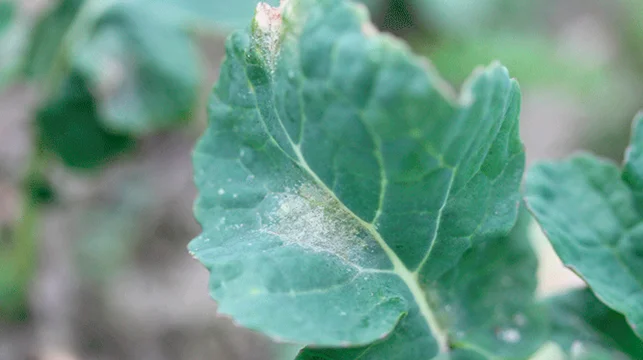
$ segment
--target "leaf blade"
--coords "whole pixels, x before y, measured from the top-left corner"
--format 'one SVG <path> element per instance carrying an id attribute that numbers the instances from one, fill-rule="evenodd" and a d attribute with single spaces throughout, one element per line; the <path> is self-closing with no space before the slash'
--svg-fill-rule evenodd
<path id="1" fill-rule="evenodd" d="M 592 359 L 638 359 L 643 357 L 643 344 L 629 326 L 623 316 L 606 306 L 588 289 L 578 289 L 547 299 L 546 303 L 552 314 L 553 325 L 551 338 L 569 355 L 576 359 L 584 359 L 592 354 Z"/>
<path id="2" fill-rule="evenodd" d="M 568 160 L 556 163 L 544 163 L 531 170 L 527 178 L 526 201 L 560 257 L 566 265 L 576 271 L 589 285 L 599 298 L 612 308 L 624 314 L 639 336 L 643 336 L 643 269 L 640 264 L 640 246 L 636 239 L 640 238 L 643 229 L 640 225 L 641 216 L 640 197 L 637 186 L 640 182 L 640 145 L 643 141 L 640 118 L 635 123 L 629 157 L 623 169 L 610 162 L 598 159 L 588 155 L 580 155 Z"/>
<path id="3" fill-rule="evenodd" d="M 237 322 L 280 340 L 327 347 L 370 346 L 397 329 L 391 336 L 410 346 L 378 347 L 390 358 L 418 359 L 447 351 L 456 329 L 449 329 L 454 315 L 443 315 L 441 299 L 449 289 L 449 283 L 440 288 L 435 284 L 456 267 L 469 248 L 510 231 L 517 217 L 518 191 L 525 156 L 518 135 L 519 89 L 503 67 L 496 65 L 474 75 L 459 98 L 451 95 L 441 79 L 424 62 L 391 37 L 375 34 L 362 9 L 341 1 L 304 0 L 287 3 L 278 10 L 260 5 L 250 33 L 233 33 L 226 45 L 227 58 L 212 96 L 210 108 L 211 123 L 194 153 L 195 177 L 200 193 L 194 212 L 205 231 L 189 245 L 191 252 L 211 271 L 211 294 L 219 303 L 219 312 L 233 316 Z M 485 327 L 473 344 L 499 336 Z M 526 303 L 534 296 L 530 286 L 524 283 Z M 341 288 L 341 298 L 325 290 Z"/>
<path id="4" fill-rule="evenodd" d="M 454 269 L 446 274 L 440 281 L 442 288 L 452 290 L 446 306 L 442 306 L 439 315 L 442 319 L 450 318 L 449 333 L 451 352 L 443 358 L 448 359 L 501 359 L 526 358 L 536 351 L 547 335 L 545 329 L 549 326 L 544 307 L 528 305 L 532 299 L 537 282 L 533 275 L 537 267 L 537 258 L 527 235 L 531 219 L 523 208 L 517 224 L 509 235 L 491 239 L 468 250 L 458 267 L 477 269 L 476 273 L 463 275 L 458 269 Z M 385 339 L 365 347 L 348 349 L 318 349 L 310 347 L 303 350 L 296 360 L 330 359 L 334 360 L 365 359 L 421 359 L 425 358 L 421 347 L 415 348 L 407 345 L 413 337 L 406 335 L 412 332 L 400 325 L 393 334 Z M 508 290 L 517 287 L 522 289 L 513 292 L 511 297 L 504 296 Z M 489 262 L 490 257 L 495 261 Z"/>

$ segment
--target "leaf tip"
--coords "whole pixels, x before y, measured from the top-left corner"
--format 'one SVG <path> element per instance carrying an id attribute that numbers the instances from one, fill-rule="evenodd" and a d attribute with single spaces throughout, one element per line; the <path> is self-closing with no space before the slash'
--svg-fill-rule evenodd
<path id="1" fill-rule="evenodd" d="M 254 19 L 254 23 L 259 31 L 263 33 L 267 33 L 278 32 L 281 27 L 281 9 L 287 1 L 282 1 L 280 7 L 273 7 L 268 4 L 264 2 L 259 2 L 256 7 L 256 10 Z"/>
<path id="2" fill-rule="evenodd" d="M 267 3 L 263 2 L 259 2 L 256 7 L 255 14 L 251 27 L 251 31 L 253 35 L 253 40 L 260 50 L 268 67 L 274 70 L 276 59 L 278 57 L 282 39 L 282 36 L 285 31 L 284 20 L 288 13 L 292 13 L 292 2 L 288 0 L 281 0 L 279 7 L 273 7 Z"/>

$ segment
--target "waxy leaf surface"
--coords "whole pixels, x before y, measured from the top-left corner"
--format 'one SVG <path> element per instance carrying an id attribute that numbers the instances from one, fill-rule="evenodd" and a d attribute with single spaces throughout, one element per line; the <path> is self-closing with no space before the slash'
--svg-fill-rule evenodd
<path id="1" fill-rule="evenodd" d="M 614 310 L 623 314 L 639 336 L 643 335 L 643 129 L 642 121 L 643 116 L 639 116 L 634 125 L 631 143 L 622 170 L 614 163 L 587 155 L 580 155 L 565 161 L 539 164 L 527 176 L 527 203 L 563 262 L 585 279 L 598 298 Z"/>
<path id="2" fill-rule="evenodd" d="M 518 189 L 524 166 L 524 153 L 518 135 L 519 89 L 503 67 L 496 65 L 475 73 L 456 98 L 424 59 L 415 56 L 395 38 L 378 33 L 369 22 L 364 7 L 340 0 L 301 0 L 283 3 L 279 10 L 260 5 L 250 31 L 233 33 L 226 43 L 226 58 L 210 104 L 210 124 L 194 153 L 195 179 L 200 192 L 195 211 L 204 232 L 190 244 L 190 250 L 211 272 L 210 290 L 222 313 L 233 317 L 240 325 L 261 331 L 275 339 L 317 347 L 348 347 L 331 359 L 352 358 L 346 353 L 365 345 L 379 350 L 360 354 L 362 359 L 429 359 L 441 353 L 460 359 L 474 353 L 476 358 L 523 358 L 539 344 L 541 325 L 533 310 L 534 272 L 529 259 L 525 270 L 509 275 L 503 285 L 504 256 L 529 257 L 531 253 L 500 245 L 515 223 L 519 200 Z M 519 301 L 503 299 L 502 285 L 512 289 Z"/>
<path id="3" fill-rule="evenodd" d="M 548 319 L 542 306 L 532 306 L 533 294 L 538 282 L 534 275 L 537 270 L 537 259 L 528 238 L 530 218 L 524 209 L 516 226 L 509 235 L 490 239 L 467 250 L 457 267 L 450 271 L 433 284 L 439 292 L 450 294 L 441 310 L 441 315 L 449 324 L 451 346 L 453 351 L 436 360 L 515 359 L 525 359 L 544 342 Z M 359 348 L 349 349 L 304 349 L 297 360 L 313 360 L 317 359 L 350 360 L 358 358 L 378 359 L 382 360 L 396 358 L 423 359 L 422 349 L 406 348 L 410 337 L 404 332 L 409 330 L 399 326 L 394 333 L 385 340 Z"/>

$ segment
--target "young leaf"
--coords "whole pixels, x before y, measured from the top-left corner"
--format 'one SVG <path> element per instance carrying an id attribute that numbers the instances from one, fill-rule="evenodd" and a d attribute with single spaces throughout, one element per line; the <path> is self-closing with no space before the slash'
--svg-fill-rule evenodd
<path id="1" fill-rule="evenodd" d="M 622 315 L 612 310 L 599 301 L 589 289 L 580 289 L 548 299 L 546 303 L 551 310 L 552 330 L 551 338 L 573 359 L 620 360 L 634 360 L 643 358 L 643 343 L 633 332 Z"/>
<path id="2" fill-rule="evenodd" d="M 200 72 L 197 53 L 191 38 L 179 25 L 163 19 L 152 12 L 145 2 L 119 2 L 107 8 L 89 30 L 92 35 L 83 43 L 79 44 L 73 62 L 76 69 L 84 74 L 89 80 L 91 88 L 95 89 L 102 120 L 105 126 L 120 132 L 143 133 L 175 125 L 191 118 L 191 112 L 197 103 L 200 86 Z"/>
<path id="3" fill-rule="evenodd" d="M 459 98 L 453 98 L 427 63 L 390 36 L 377 34 L 362 7 L 340 0 L 293 0 L 275 9 L 260 4 L 250 31 L 234 33 L 227 41 L 227 57 L 210 103 L 211 124 L 194 153 L 195 178 L 200 194 L 194 213 L 205 230 L 190 246 L 190 250 L 211 272 L 211 294 L 219 303 L 219 312 L 232 316 L 239 324 L 294 343 L 329 347 L 373 345 L 390 334 L 377 355 L 389 359 L 426 359 L 455 347 L 473 353 L 520 358 L 539 345 L 539 336 L 524 336 L 507 322 L 520 311 L 519 322 L 528 327 L 539 322 L 529 310 L 533 279 L 514 286 L 520 305 L 498 299 L 496 274 L 491 278 L 498 251 L 487 253 L 484 246 L 493 247 L 514 225 L 519 201 L 518 189 L 524 165 L 524 153 L 518 136 L 519 90 L 504 68 L 496 65 L 474 75 Z M 474 304 L 471 295 L 485 294 L 485 300 Z M 532 271 L 514 274 L 521 279 Z"/>
<path id="4" fill-rule="evenodd" d="M 620 169 L 613 163 L 587 155 L 580 155 L 566 161 L 540 164 L 532 169 L 527 178 L 527 203 L 563 262 L 585 279 L 598 298 L 610 307 L 623 314 L 639 336 L 643 336 L 643 242 L 640 241 L 643 235 L 643 113 L 635 122 L 631 144 L 628 150 L 624 167 Z"/>
<path id="5" fill-rule="evenodd" d="M 126 150 L 133 145 L 133 140 L 126 136 L 109 132 L 100 123 L 94 98 L 87 88 L 85 80 L 79 74 L 72 74 L 64 83 L 56 97 L 52 99 L 38 110 L 36 118 L 39 134 L 45 147 L 59 156 L 67 166 L 79 168 L 93 168 L 103 164 L 115 156 Z"/>

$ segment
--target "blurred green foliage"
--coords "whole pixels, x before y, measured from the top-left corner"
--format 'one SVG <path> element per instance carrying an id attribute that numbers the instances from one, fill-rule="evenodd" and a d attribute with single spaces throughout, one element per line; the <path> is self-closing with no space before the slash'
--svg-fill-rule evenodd
<path id="1" fill-rule="evenodd" d="M 190 36 L 179 27 L 165 21 L 153 12 L 143 2 L 118 3 L 104 11 L 90 29 L 92 33 L 77 46 L 77 53 L 71 66 L 78 69 L 89 79 L 90 87 L 98 91 L 100 112 L 105 126 L 119 132 L 137 134 L 146 133 L 167 127 L 179 125 L 191 117 L 191 113 L 196 107 L 200 89 L 202 75 L 197 51 Z"/>
<path id="2" fill-rule="evenodd" d="M 45 99 L 37 116 L 38 131 L 47 144 L 47 149 L 61 158 L 70 167 L 89 168 L 99 166 L 131 147 L 133 136 L 179 125 L 189 120 L 197 103 L 201 81 L 198 56 L 190 35 L 175 23 L 155 15 L 145 2 L 63 0 L 49 12 L 43 15 L 31 34 L 29 50 L 23 71 L 28 78 L 43 84 L 42 89 Z"/>
<path id="3" fill-rule="evenodd" d="M 481 64 L 487 64 L 497 60 L 510 69 L 513 76 L 519 79 L 522 83 L 534 86 L 558 86 L 582 95 L 586 95 L 605 81 L 606 74 L 599 68 L 590 64 L 583 63 L 582 59 L 562 58 L 547 39 L 529 35 L 517 36 L 510 34 L 501 34 L 490 38 L 476 37 L 447 41 L 436 46 L 434 50 L 426 49 L 432 62 L 439 69 L 441 74 L 456 84 L 462 83 L 470 75 L 470 70 Z M 422 42 L 415 40 L 416 47 L 422 48 Z"/>
<path id="4" fill-rule="evenodd" d="M 117 0 L 60 0 L 34 20 L 28 35 L 18 41 L 14 38 L 8 39 L 3 50 L 22 42 L 19 62 L 12 59 L 10 67 L 0 60 L 0 74 L 11 73 L 11 79 L 21 76 L 39 89 L 43 99 L 35 123 L 41 139 L 47 141 L 47 149 L 70 167 L 85 168 L 98 167 L 129 148 L 135 137 L 164 129 L 183 125 L 195 115 L 204 76 L 196 43 L 196 35 L 203 32 L 218 31 L 221 36 L 231 29 L 248 23 L 256 2 L 246 0 L 231 4 L 199 0 L 176 1 L 144 0 L 123 1 Z M 20 22 L 31 23 L 28 19 L 19 16 L 15 3 L 4 1 L 0 3 L 0 40 L 9 35 L 11 27 Z"/>
<path id="5" fill-rule="evenodd" d="M 25 55 L 24 67 L 22 70 L 27 78 L 38 81 L 46 79 L 52 71 L 57 71 L 53 67 L 56 60 L 60 57 L 59 53 L 63 51 L 65 37 L 79 10 L 82 5 L 82 0 L 62 0 L 49 12 L 43 14 L 34 27 L 30 35 L 28 49 Z"/>
<path id="6" fill-rule="evenodd" d="M 622 19 L 623 25 L 623 33 L 622 35 L 627 45 L 631 50 L 629 52 L 635 65 L 639 71 L 643 72 L 643 1 L 639 0 L 620 0 L 621 9 L 619 18 Z"/>
<path id="7" fill-rule="evenodd" d="M 38 110 L 36 118 L 41 141 L 45 149 L 57 154 L 66 165 L 75 168 L 92 168 L 100 165 L 133 146 L 133 139 L 126 135 L 113 133 L 101 125 L 96 102 L 87 85 L 85 80 L 81 75 L 74 73 L 69 76 L 51 99 Z"/>
<path id="8" fill-rule="evenodd" d="M 32 203 L 44 205 L 51 204 L 55 202 L 56 198 L 56 193 L 51 184 L 42 174 L 37 174 L 27 179 L 26 178 L 24 191 L 26 196 Z"/>
<path id="9" fill-rule="evenodd" d="M 39 170 L 42 165 L 41 148 L 34 149 L 33 159 L 30 163 L 23 184 L 22 214 L 12 229 L 1 228 L 0 235 L 0 321 L 21 321 L 26 319 L 29 314 L 28 302 L 30 285 L 37 266 L 36 258 L 37 248 L 37 232 L 39 217 L 38 207 L 53 200 L 53 192 Z"/>
<path id="10" fill-rule="evenodd" d="M 14 81 L 17 73 L 22 65 L 24 58 L 26 40 L 28 33 L 29 23 L 20 18 L 18 11 L 17 4 L 8 0 L 0 0 L 0 91 Z"/>
<path id="11" fill-rule="evenodd" d="M 0 3 L 0 34 L 7 30 L 12 20 L 15 15 L 15 4 L 12 2 L 4 1 Z"/>
<path id="12" fill-rule="evenodd" d="M 510 31 L 520 28 L 524 31 L 534 27 L 537 23 L 537 19 L 542 17 L 545 7 L 543 3 L 526 0 L 414 0 L 419 14 L 422 18 L 424 23 L 429 24 L 439 32 L 453 34 L 458 36 L 469 37 L 473 34 L 482 34 L 494 31 Z"/>
<path id="13" fill-rule="evenodd" d="M 26 259 L 30 259 L 30 254 L 25 254 L 24 248 L 19 247 L 10 239 L 14 237 L 14 232 L 10 231 L 3 231 L 0 235 L 0 320 L 10 321 L 23 320 L 28 316 L 28 306 L 27 302 L 29 285 L 32 272 L 29 266 L 26 266 Z"/>

